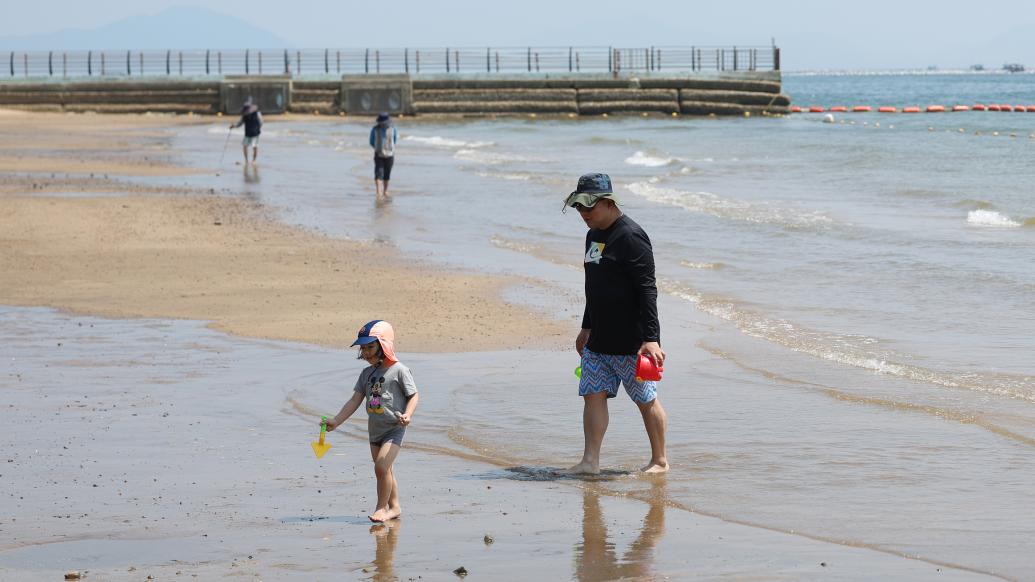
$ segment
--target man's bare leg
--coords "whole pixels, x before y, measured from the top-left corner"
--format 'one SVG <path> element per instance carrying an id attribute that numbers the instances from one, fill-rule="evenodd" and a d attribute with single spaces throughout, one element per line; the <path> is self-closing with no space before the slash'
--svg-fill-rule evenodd
<path id="1" fill-rule="evenodd" d="M 377 483 L 377 505 L 374 512 L 367 517 L 373 522 L 384 522 L 398 517 L 401 513 L 392 466 L 400 448 L 397 444 L 390 442 L 380 447 L 371 444 L 371 452 L 374 462 L 374 466 Z M 394 507 L 391 506 L 394 497 Z"/>
<path id="2" fill-rule="evenodd" d="M 583 458 L 579 463 L 569 468 L 564 472 L 574 474 L 596 474 L 600 473 L 599 464 L 599 456 L 602 442 L 608 426 L 609 418 L 607 399 L 607 392 L 603 391 L 595 394 L 591 394 L 584 397 L 584 410 L 583 417 L 585 445 Z"/>
<path id="3" fill-rule="evenodd" d="M 248 153 L 248 147 L 247 145 L 243 145 L 242 147 L 245 167 L 249 164 Z"/>
<path id="4" fill-rule="evenodd" d="M 390 196 L 388 192 L 389 182 L 387 179 L 383 181 L 383 185 L 382 190 L 383 198 L 386 200 L 390 199 Z"/>
<path id="5" fill-rule="evenodd" d="M 382 188 L 383 181 L 379 179 L 375 179 L 376 201 L 380 201 L 382 197 L 382 193 L 383 187 Z"/>
<path id="6" fill-rule="evenodd" d="M 636 403 L 641 413 L 651 446 L 651 458 L 649 463 L 640 470 L 647 473 L 661 473 L 669 470 L 669 465 L 667 461 L 665 437 L 667 426 L 667 414 L 656 397 L 654 400 L 648 403 Z"/>
<path id="7" fill-rule="evenodd" d="M 253 146 L 252 153 L 252 162 L 253 166 L 256 162 L 257 158 L 257 153 L 258 149 L 257 146 Z"/>

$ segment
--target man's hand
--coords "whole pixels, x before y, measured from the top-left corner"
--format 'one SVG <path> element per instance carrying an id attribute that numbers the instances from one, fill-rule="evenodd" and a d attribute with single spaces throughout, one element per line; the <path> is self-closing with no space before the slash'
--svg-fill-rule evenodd
<path id="1" fill-rule="evenodd" d="M 397 417 L 399 424 L 405 427 L 409 425 L 411 421 L 411 415 L 406 413 L 397 413 Z"/>
<path id="2" fill-rule="evenodd" d="M 648 356 L 647 357 L 652 359 L 656 366 L 662 367 L 666 356 L 666 355 L 658 342 L 648 341 L 650 342 L 643 342 L 637 354 Z"/>
<path id="3" fill-rule="evenodd" d="M 333 419 L 328 419 L 326 422 L 326 431 L 329 432 L 333 431 L 333 430 L 339 425 L 335 423 Z"/>
<path id="4" fill-rule="evenodd" d="M 590 334 L 591 329 L 582 329 L 577 336 L 575 343 L 575 347 L 578 354 L 581 356 L 584 348 L 588 341 Z"/>

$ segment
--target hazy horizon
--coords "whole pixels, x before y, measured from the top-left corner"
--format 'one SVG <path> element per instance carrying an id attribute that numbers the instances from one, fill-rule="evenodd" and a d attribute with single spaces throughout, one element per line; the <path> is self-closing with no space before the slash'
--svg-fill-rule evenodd
<path id="1" fill-rule="evenodd" d="M 434 5 L 409 0 L 399 0 L 386 11 L 355 2 L 319 4 L 288 11 L 268 0 L 247 3 L 248 11 L 232 11 L 241 4 L 216 0 L 203 7 L 170 0 L 141 0 L 127 10 L 122 3 L 100 0 L 86 5 L 65 0 L 47 4 L 17 3 L 0 24 L 0 50 L 144 49 L 159 48 L 281 48 L 547 46 L 768 46 L 773 42 L 780 47 L 784 71 L 832 70 L 964 69 L 977 63 L 994 70 L 1006 63 L 1035 64 L 1035 46 L 1028 39 L 1035 13 L 1029 4 L 1013 0 L 998 5 L 995 11 L 952 12 L 941 9 L 939 4 L 908 5 L 879 0 L 856 12 L 831 16 L 830 4 L 811 1 L 797 4 L 793 10 L 774 11 L 774 4 L 747 0 L 731 6 L 692 6 L 672 0 L 658 0 L 636 10 L 612 0 L 568 4 L 530 0 L 520 5 L 500 4 L 487 9 L 483 3 L 466 0 Z"/>

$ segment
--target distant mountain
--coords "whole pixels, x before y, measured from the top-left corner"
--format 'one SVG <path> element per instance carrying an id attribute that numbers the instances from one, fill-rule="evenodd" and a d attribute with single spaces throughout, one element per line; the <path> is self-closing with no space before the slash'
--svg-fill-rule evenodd
<path id="1" fill-rule="evenodd" d="M 118 49 L 233 49 L 256 48 L 286 48 L 290 46 L 286 41 L 271 32 L 251 25 L 233 16 L 223 14 L 201 7 L 170 7 L 156 14 L 131 16 L 91 30 L 74 29 L 42 34 L 0 37 L 0 50 L 66 50 L 89 49 L 99 50 Z"/>

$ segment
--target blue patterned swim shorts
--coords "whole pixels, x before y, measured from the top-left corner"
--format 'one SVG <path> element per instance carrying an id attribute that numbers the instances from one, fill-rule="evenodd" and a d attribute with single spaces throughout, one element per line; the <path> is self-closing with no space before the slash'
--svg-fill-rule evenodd
<path id="1" fill-rule="evenodd" d="M 582 373 L 579 385 L 579 396 L 585 396 L 606 391 L 608 398 L 616 397 L 620 383 L 624 386 L 627 393 L 634 402 L 645 404 L 657 398 L 657 381 L 636 381 L 636 366 L 639 355 L 617 355 L 599 354 L 584 347 L 581 361 Z"/>

